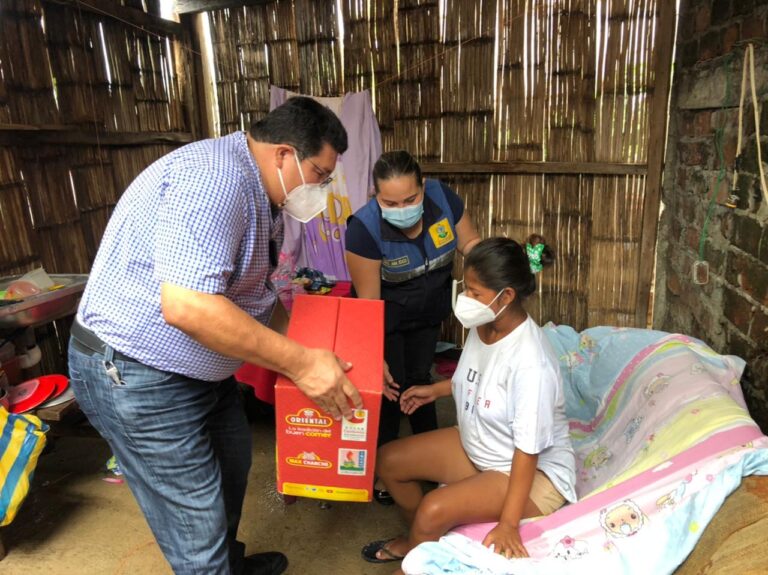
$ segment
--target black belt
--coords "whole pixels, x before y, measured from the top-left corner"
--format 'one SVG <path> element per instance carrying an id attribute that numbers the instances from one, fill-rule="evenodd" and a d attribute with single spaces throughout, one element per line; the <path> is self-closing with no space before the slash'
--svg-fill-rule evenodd
<path id="1" fill-rule="evenodd" d="M 93 332 L 81 324 L 75 319 L 70 329 L 70 333 L 73 347 L 80 352 L 91 356 L 97 354 L 106 355 L 108 345 L 104 342 Z M 129 361 L 134 362 L 137 361 L 116 350 L 113 350 L 113 359 L 123 361 Z"/>

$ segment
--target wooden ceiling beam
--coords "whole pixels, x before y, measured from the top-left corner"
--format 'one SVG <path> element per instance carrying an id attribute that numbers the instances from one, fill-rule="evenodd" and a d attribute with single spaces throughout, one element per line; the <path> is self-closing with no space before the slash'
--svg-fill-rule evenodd
<path id="1" fill-rule="evenodd" d="M 88 145 L 111 146 L 130 146 L 156 144 L 185 144 L 193 141 L 192 133 L 186 132 L 110 132 L 87 130 L 76 127 L 60 126 L 35 126 L 12 124 L 0 124 L 0 146 L 56 145 Z"/>
<path id="2" fill-rule="evenodd" d="M 161 17 L 146 13 L 140 10 L 125 7 L 118 4 L 113 0 L 44 0 L 45 3 L 69 6 L 75 10 L 80 10 L 124 22 L 135 27 L 164 36 L 180 36 L 184 30 L 181 24 Z"/>
<path id="3" fill-rule="evenodd" d="M 185 14 L 191 14 L 229 8 L 238 8 L 244 6 L 261 5 L 266 4 L 269 0 L 175 0 L 174 7 L 174 11 L 180 15 Z"/>
<path id="4" fill-rule="evenodd" d="M 506 162 L 421 162 L 422 171 L 427 174 L 472 174 L 481 175 L 504 174 L 567 174 L 614 175 L 646 175 L 648 166 L 644 164 L 610 163 L 604 162 L 544 162 L 522 161 L 510 161 Z"/>

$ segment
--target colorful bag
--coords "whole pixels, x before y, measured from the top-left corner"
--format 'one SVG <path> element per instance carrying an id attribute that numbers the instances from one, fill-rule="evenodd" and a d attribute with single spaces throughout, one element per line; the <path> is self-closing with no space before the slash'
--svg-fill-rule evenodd
<path id="1" fill-rule="evenodd" d="M 36 416 L 11 414 L 4 408 L 0 406 L 0 527 L 10 524 L 16 515 L 29 490 L 30 484 L 39 456 L 45 446 L 48 427 Z"/>

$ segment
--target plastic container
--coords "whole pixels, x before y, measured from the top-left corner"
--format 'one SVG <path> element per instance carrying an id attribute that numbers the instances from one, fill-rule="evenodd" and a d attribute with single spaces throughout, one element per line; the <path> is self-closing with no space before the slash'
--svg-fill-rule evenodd
<path id="1" fill-rule="evenodd" d="M 33 283 L 29 281 L 21 280 L 16 280 L 7 287 L 6 292 L 5 299 L 10 300 L 22 300 L 22 299 L 40 294 L 43 291 Z"/>
<path id="2" fill-rule="evenodd" d="M 23 275 L 19 280 L 28 282 L 34 285 L 40 290 L 47 290 L 53 288 L 55 284 L 51 277 L 47 274 L 43 268 L 37 268 Z"/>
<path id="3" fill-rule="evenodd" d="M 14 302 L 3 300 L 0 304 L 0 329 L 4 330 L 41 325 L 76 312 L 79 301 L 88 279 L 87 274 L 56 274 L 50 277 L 60 288 L 27 298 L 18 302 Z M 0 278 L 0 291 L 7 289 L 10 283 L 20 278 L 16 276 Z"/>

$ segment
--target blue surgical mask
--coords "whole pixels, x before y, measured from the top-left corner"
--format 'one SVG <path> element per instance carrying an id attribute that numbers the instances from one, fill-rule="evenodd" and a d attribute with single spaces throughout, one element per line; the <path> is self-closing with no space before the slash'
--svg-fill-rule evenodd
<path id="1" fill-rule="evenodd" d="M 382 215 L 383 219 L 394 226 L 401 229 L 407 229 L 412 227 L 418 223 L 422 216 L 423 212 L 423 201 L 418 204 L 399 208 L 389 208 L 381 207 Z"/>

